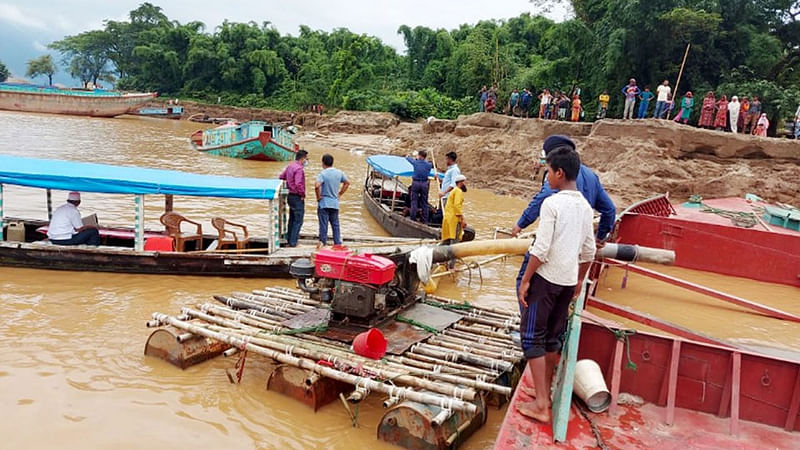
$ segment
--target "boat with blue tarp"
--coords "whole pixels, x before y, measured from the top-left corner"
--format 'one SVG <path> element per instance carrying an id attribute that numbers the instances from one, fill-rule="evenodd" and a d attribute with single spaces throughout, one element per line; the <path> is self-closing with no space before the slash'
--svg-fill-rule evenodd
<path id="1" fill-rule="evenodd" d="M 0 155 L 0 266 L 66 270 L 155 274 L 257 277 L 289 277 L 288 267 L 297 258 L 307 258 L 315 251 L 314 240 L 300 241 L 306 245 L 293 248 L 282 247 L 286 242 L 288 216 L 287 193 L 282 180 L 204 175 L 177 171 Z M 99 227 L 101 246 L 71 245 L 55 245 L 46 236 L 49 221 L 7 217 L 3 211 L 3 185 L 25 186 L 45 190 L 48 219 L 53 218 L 52 190 L 61 190 L 134 196 L 133 208 L 135 220 L 133 227 Z M 267 236 L 250 236 L 246 225 L 236 224 L 219 217 L 210 218 L 214 233 L 203 233 L 201 225 L 173 211 L 173 196 L 246 199 L 262 202 L 267 213 Z M 404 247 L 408 242 L 398 239 L 362 237 L 345 241 L 348 246 L 369 245 L 372 253 L 392 253 Z M 155 195 L 164 198 L 164 212 L 160 219 L 165 228 L 161 230 L 145 230 L 145 197 Z M 193 232 L 186 232 L 186 221 L 191 227 Z"/>
<path id="2" fill-rule="evenodd" d="M 392 155 L 374 155 L 367 158 L 368 169 L 364 187 L 363 199 L 366 208 L 379 224 L 392 236 L 410 238 L 439 239 L 441 234 L 442 213 L 438 207 L 429 204 L 430 211 L 429 222 L 425 223 L 413 220 L 410 216 L 410 201 L 409 188 L 400 178 L 410 179 L 413 174 L 413 166 L 406 158 Z M 463 235 L 462 240 L 468 241 L 474 239 L 474 230 L 467 226 Z M 436 177 L 436 173 L 432 168 L 430 178 Z M 436 192 L 437 187 L 433 187 L 431 191 Z"/>
<path id="3" fill-rule="evenodd" d="M 99 117 L 112 117 L 124 114 L 156 97 L 158 93 L 124 93 L 99 89 L 65 89 L 53 86 L 41 86 L 17 83 L 0 83 L 0 110 L 77 115 Z"/>
<path id="4" fill-rule="evenodd" d="M 199 130 L 191 135 L 191 143 L 196 150 L 213 155 L 253 160 L 270 161 L 293 161 L 299 146 L 293 143 L 294 127 L 284 128 L 280 126 L 261 121 L 252 121 L 241 123 L 231 121 L 218 127 L 206 130 Z"/>

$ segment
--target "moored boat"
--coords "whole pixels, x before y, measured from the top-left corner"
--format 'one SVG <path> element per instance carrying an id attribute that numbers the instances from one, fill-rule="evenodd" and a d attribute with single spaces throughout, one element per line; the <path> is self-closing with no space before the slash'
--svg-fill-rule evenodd
<path id="1" fill-rule="evenodd" d="M 132 114 L 147 117 L 174 119 L 179 119 L 182 117 L 184 110 L 182 106 L 176 106 L 170 105 L 165 107 L 144 107 L 136 109 Z"/>
<path id="2" fill-rule="evenodd" d="M 213 176 L 174 171 L 51 160 L 0 156 L 0 266 L 64 270 L 158 274 L 257 277 L 288 277 L 289 264 L 299 258 L 309 257 L 315 249 L 316 240 L 300 241 L 310 245 L 293 248 L 284 248 L 287 233 L 286 194 L 282 192 L 283 182 L 279 180 Z M 47 221 L 5 217 L 3 213 L 3 185 L 28 186 L 47 190 L 47 208 L 50 216 L 52 210 L 51 189 L 114 194 L 134 194 L 136 225 L 129 228 L 99 228 L 102 245 L 95 247 L 54 245 L 45 236 Z M 226 224 L 214 230 L 217 234 L 204 234 L 199 226 L 190 243 L 178 245 L 178 237 L 188 242 L 186 232 L 172 233 L 168 230 L 144 230 L 144 197 L 155 194 L 165 197 L 165 213 L 172 213 L 173 196 L 187 196 L 250 199 L 266 203 L 269 236 L 251 237 L 242 228 L 230 230 Z M 392 253 L 409 244 L 402 239 L 367 238 L 345 240 L 350 247 L 367 246 L 373 253 Z M 223 244 L 233 244 L 233 249 L 223 249 Z"/>
<path id="3" fill-rule="evenodd" d="M 239 123 L 232 121 L 218 127 L 206 130 L 199 130 L 192 134 L 191 143 L 196 150 L 218 156 L 224 156 L 243 159 L 269 161 L 292 161 L 299 146 L 292 142 L 294 133 L 288 129 L 261 121 L 254 121 Z"/>
<path id="4" fill-rule="evenodd" d="M 494 448 L 554 447 L 554 438 L 571 448 L 595 447 L 608 448 L 731 448 L 795 448 L 800 426 L 800 355 L 792 351 L 759 344 L 759 339 L 726 339 L 667 320 L 655 304 L 686 298 L 696 315 L 720 305 L 719 311 L 736 310 L 739 316 L 726 316 L 725 328 L 751 328 L 759 335 L 772 328 L 791 331 L 800 321 L 796 308 L 785 311 L 687 280 L 714 280 L 732 290 L 733 280 L 718 280 L 722 274 L 756 280 L 761 291 L 767 281 L 782 290 L 796 288 L 797 252 L 798 238 L 786 217 L 786 228 L 774 226 L 778 219 L 770 219 L 768 205 L 758 200 L 735 199 L 699 200 L 674 207 L 664 195 L 636 203 L 618 216 L 616 240 L 676 250 L 675 265 L 692 277 L 685 280 L 635 263 L 625 264 L 610 259 L 596 266 L 578 309 L 585 303 L 603 316 L 585 310 L 571 318 L 557 383 L 572 387 L 576 358 L 596 361 L 610 395 L 606 412 L 591 412 L 582 401 L 571 401 L 571 391 L 556 389 L 553 402 L 553 423 L 543 424 L 521 415 L 516 406 L 533 401 L 523 390 L 516 390 Z M 613 301 L 625 286 L 639 296 L 639 308 L 649 308 L 649 313 Z M 620 290 L 609 288 L 608 278 L 621 282 Z M 528 368 L 521 384 L 532 388 Z M 639 285 L 632 289 L 627 274 Z M 760 318 L 755 328 L 753 316 Z M 774 303 L 787 305 L 780 298 Z"/>
<path id="5" fill-rule="evenodd" d="M 28 112 L 62 114 L 101 117 L 112 117 L 124 114 L 156 97 L 158 93 L 123 93 L 103 90 L 63 89 L 51 86 L 47 87 L 23 84 L 7 83 L 0 83 L 0 110 L 21 111 Z"/>
<path id="6" fill-rule="evenodd" d="M 390 234 L 397 237 L 432 239 L 439 239 L 441 235 L 442 215 L 438 208 L 429 204 L 430 211 L 429 222 L 425 223 L 414 220 L 408 215 L 410 208 L 410 201 L 409 188 L 399 179 L 412 177 L 413 167 L 405 158 L 391 155 L 374 155 L 367 158 L 368 170 L 364 186 L 363 198 L 366 208 L 379 224 Z M 467 227 L 461 240 L 467 241 L 472 240 L 475 235 L 473 228 Z M 431 177 L 435 176 L 432 169 Z"/>

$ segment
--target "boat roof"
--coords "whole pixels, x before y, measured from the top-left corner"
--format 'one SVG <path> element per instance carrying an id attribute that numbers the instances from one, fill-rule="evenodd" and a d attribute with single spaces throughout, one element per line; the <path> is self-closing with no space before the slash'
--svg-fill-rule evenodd
<path id="1" fill-rule="evenodd" d="M 374 155 L 367 158 L 367 163 L 375 170 L 384 175 L 392 177 L 396 176 L 401 177 L 411 177 L 413 174 L 413 167 L 409 161 L 404 157 L 392 155 Z M 431 177 L 435 176 L 434 170 L 432 169 L 429 175 Z"/>
<path id="2" fill-rule="evenodd" d="M 252 199 L 273 199 L 279 197 L 282 181 L 276 179 L 242 178 L 198 174 L 178 171 L 88 163 L 48 159 L 39 159 L 0 155 L 0 184 L 18 185 L 39 188 L 115 194 L 167 194 L 187 196 L 235 198 Z"/>

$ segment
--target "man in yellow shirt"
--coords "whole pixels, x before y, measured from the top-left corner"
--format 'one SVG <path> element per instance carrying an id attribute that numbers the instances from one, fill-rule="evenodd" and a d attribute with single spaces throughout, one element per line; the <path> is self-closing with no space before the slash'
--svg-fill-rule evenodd
<path id="1" fill-rule="evenodd" d="M 599 97 L 599 108 L 597 116 L 597 119 L 604 119 L 606 116 L 609 103 L 610 99 L 608 92 L 604 90 L 602 94 Z"/>
<path id="2" fill-rule="evenodd" d="M 456 187 L 451 191 L 450 196 L 446 204 L 444 214 L 442 226 L 442 241 L 446 244 L 452 244 L 460 241 L 463 231 L 467 225 L 463 215 L 464 194 L 467 190 L 465 183 L 466 177 L 462 174 L 455 177 L 455 183 Z"/>

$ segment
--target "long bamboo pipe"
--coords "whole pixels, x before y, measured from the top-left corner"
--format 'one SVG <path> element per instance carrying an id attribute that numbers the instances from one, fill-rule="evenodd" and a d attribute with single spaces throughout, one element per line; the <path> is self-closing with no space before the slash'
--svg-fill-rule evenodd
<path id="1" fill-rule="evenodd" d="M 438 246 L 433 248 L 433 263 L 441 263 L 456 258 L 460 258 L 483 255 L 498 255 L 502 254 L 517 255 L 524 255 L 534 241 L 530 239 L 498 239 L 494 240 L 475 241 L 460 243 L 448 246 Z M 670 265 L 674 263 L 675 257 L 675 251 L 625 244 L 609 243 L 597 251 L 597 257 L 617 259 L 623 261 L 639 261 Z"/>

